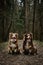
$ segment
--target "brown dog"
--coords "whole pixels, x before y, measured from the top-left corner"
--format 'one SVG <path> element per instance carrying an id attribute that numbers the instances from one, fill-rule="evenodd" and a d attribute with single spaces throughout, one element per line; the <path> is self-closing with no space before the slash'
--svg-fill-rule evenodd
<path id="1" fill-rule="evenodd" d="M 8 46 L 9 50 L 9 53 L 13 53 L 18 51 L 18 33 L 9 33 L 9 42 Z"/>
<path id="2" fill-rule="evenodd" d="M 25 34 L 23 40 L 23 49 L 26 54 L 29 54 L 27 53 L 32 54 L 36 53 L 37 55 L 37 49 L 34 47 L 33 42 L 33 38 L 32 33 L 28 33 L 30 34 Z"/>

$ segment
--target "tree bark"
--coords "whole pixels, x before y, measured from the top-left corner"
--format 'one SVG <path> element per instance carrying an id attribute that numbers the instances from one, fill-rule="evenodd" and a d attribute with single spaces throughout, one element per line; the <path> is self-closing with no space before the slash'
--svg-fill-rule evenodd
<path id="1" fill-rule="evenodd" d="M 36 4 L 36 0 L 34 0 L 33 12 L 33 25 L 32 29 L 33 35 L 33 40 L 34 38 L 34 29 L 35 17 L 35 12 Z"/>

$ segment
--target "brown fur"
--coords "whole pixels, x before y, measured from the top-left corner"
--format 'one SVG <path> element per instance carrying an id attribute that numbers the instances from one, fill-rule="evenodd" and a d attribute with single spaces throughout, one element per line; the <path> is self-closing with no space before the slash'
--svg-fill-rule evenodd
<path id="1" fill-rule="evenodd" d="M 12 43 L 14 43 L 16 46 L 17 51 L 18 49 L 18 33 L 9 33 L 9 40 L 8 49 L 12 54 L 13 49 L 14 50 L 12 46 L 11 48 Z M 11 38 L 13 40 L 15 38 L 16 39 L 15 43 L 13 42 L 15 41 L 11 41 Z M 13 37 L 13 35 L 14 35 L 14 36 Z"/>
<path id="2" fill-rule="evenodd" d="M 26 52 L 25 50 L 26 50 L 25 46 L 26 46 L 27 43 L 27 40 L 29 40 L 30 39 L 30 42 L 28 42 L 29 45 L 28 46 L 29 49 L 27 49 L 27 50 L 31 50 L 31 52 L 28 53 L 33 54 L 36 53 L 37 54 L 37 49 L 36 48 L 35 49 L 33 44 L 33 36 L 32 33 L 26 34 L 24 35 L 24 38 L 23 38 L 23 49 Z M 30 47 L 30 48 L 29 47 Z"/>
<path id="3" fill-rule="evenodd" d="M 29 50 L 31 50 L 30 54 L 34 55 L 35 53 L 37 56 L 37 49 L 34 47 L 30 46 Z"/>

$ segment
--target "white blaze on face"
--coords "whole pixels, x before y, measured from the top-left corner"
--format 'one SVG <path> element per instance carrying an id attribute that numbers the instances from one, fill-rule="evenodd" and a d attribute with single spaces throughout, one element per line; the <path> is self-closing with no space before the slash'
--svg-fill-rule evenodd
<path id="1" fill-rule="evenodd" d="M 16 41 L 16 35 L 14 34 L 13 34 L 12 38 L 15 38 L 15 39 L 12 40 L 15 41 Z"/>
<path id="2" fill-rule="evenodd" d="M 27 37 L 27 42 L 31 42 L 30 35 L 29 33 Z"/>
<path id="3" fill-rule="evenodd" d="M 12 37 L 15 37 L 15 35 L 14 33 Z"/>
<path id="4" fill-rule="evenodd" d="M 26 35 L 29 37 L 30 37 L 30 34 Z"/>
<path id="5" fill-rule="evenodd" d="M 28 40 L 30 38 L 30 34 L 28 34 L 27 37 Z"/>

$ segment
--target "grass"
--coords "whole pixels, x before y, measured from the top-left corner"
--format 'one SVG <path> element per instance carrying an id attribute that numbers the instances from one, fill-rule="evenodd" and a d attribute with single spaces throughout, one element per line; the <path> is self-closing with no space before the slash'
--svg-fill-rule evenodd
<path id="1" fill-rule="evenodd" d="M 37 40 L 32 41 L 38 44 L 38 45 L 43 46 L 43 42 L 42 42 L 38 40 Z"/>
<path id="2" fill-rule="evenodd" d="M 4 43 L 0 43 L 0 51 L 1 51 L 7 46 L 8 42 L 2 42 Z M 37 41 L 39 40 L 34 40 L 33 42 L 41 46 L 43 46 L 43 42 Z"/>
<path id="3" fill-rule="evenodd" d="M 1 52 L 3 48 L 4 49 L 7 45 L 7 42 L 2 42 L 4 43 L 0 43 L 0 50 Z"/>

